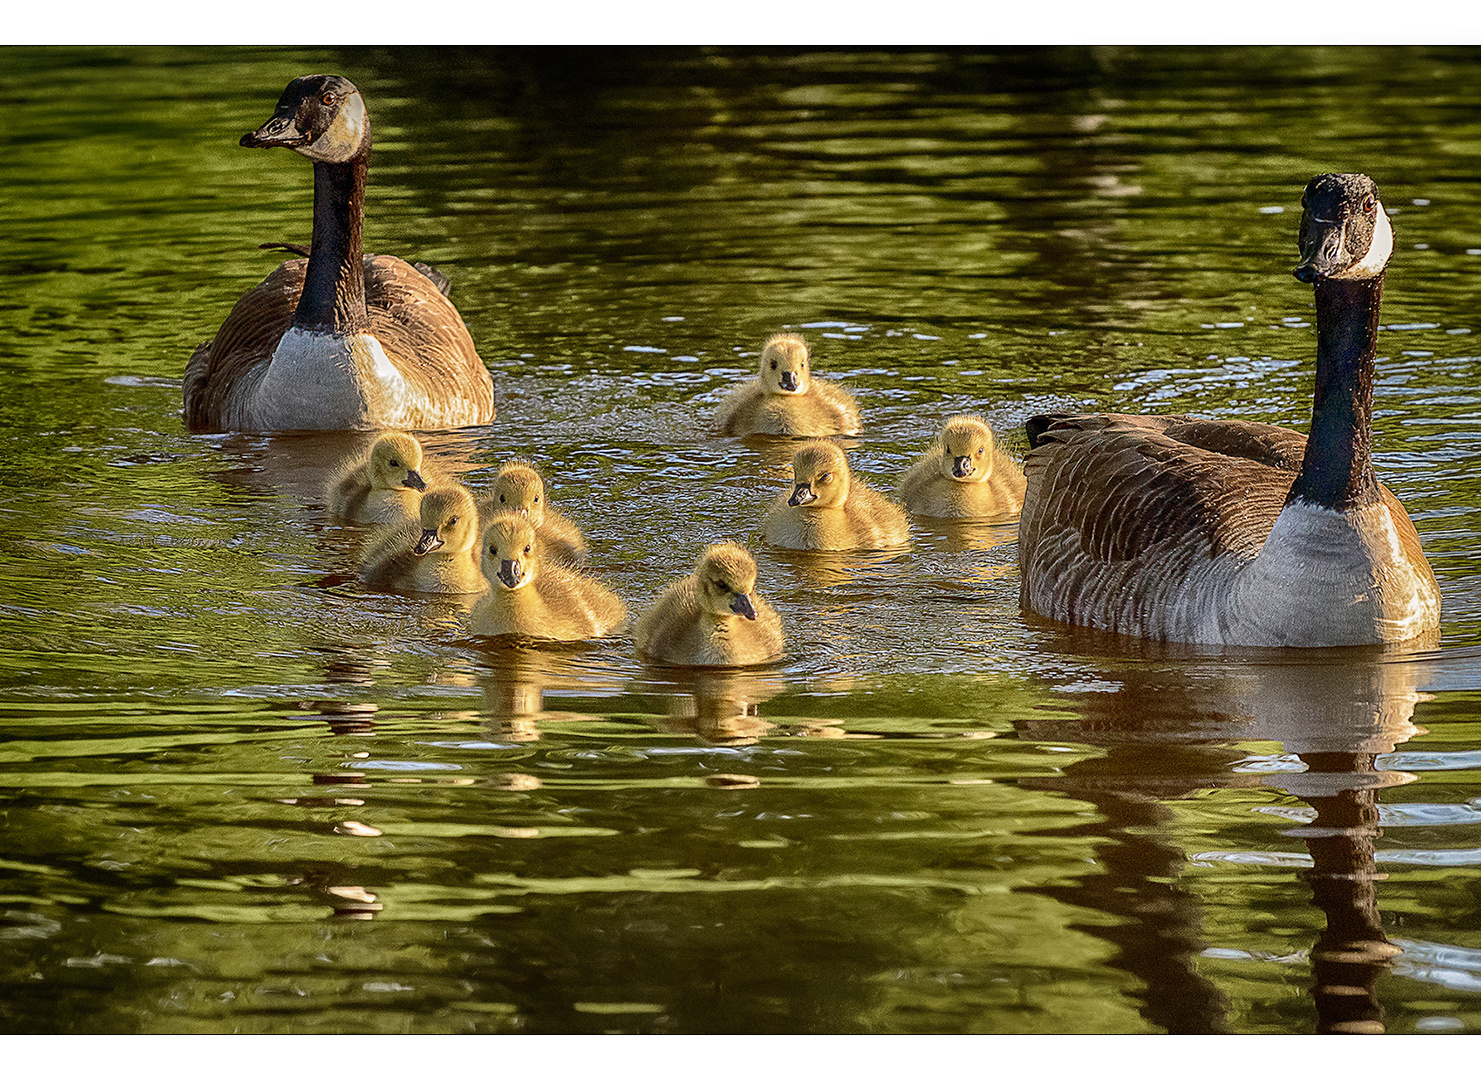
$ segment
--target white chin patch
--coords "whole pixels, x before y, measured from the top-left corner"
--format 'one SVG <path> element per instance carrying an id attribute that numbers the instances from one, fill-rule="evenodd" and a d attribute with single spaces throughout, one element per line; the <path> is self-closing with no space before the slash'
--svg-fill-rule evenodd
<path id="1" fill-rule="evenodd" d="M 297 148 L 298 152 L 312 161 L 341 162 L 349 160 L 358 152 L 363 141 L 365 130 L 365 107 L 361 96 L 357 91 L 345 100 L 329 129 L 320 137 L 304 147 Z"/>
<path id="2" fill-rule="evenodd" d="M 1348 280 L 1372 278 L 1383 272 L 1392 254 L 1393 248 L 1393 234 L 1390 221 L 1381 203 L 1378 203 L 1373 235 L 1368 252 L 1362 260 L 1340 273 L 1331 276 L 1337 280 Z"/>

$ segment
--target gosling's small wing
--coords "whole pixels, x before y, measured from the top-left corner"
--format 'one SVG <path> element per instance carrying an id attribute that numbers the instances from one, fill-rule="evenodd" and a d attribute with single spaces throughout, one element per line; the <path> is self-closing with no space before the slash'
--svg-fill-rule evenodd
<path id="1" fill-rule="evenodd" d="M 1060 621 L 1102 626 L 1100 613 L 1085 610 L 1086 601 L 1135 608 L 1137 595 L 1164 592 L 1169 579 L 1229 551 L 1255 556 L 1266 540 L 1300 466 L 1305 440 L 1300 434 L 1264 424 L 1108 414 L 1057 418 L 1030 431 L 1034 446 L 1025 462 L 1027 489 L 1019 533 L 1022 605 Z"/>
<path id="2" fill-rule="evenodd" d="M 263 281 L 240 298 L 212 340 L 198 347 L 187 363 L 183 383 L 183 402 L 186 427 L 194 431 L 222 431 L 232 397 L 250 391 L 253 381 L 248 376 L 260 366 L 267 364 L 284 333 L 290 328 L 306 275 L 307 259 L 293 259 L 282 264 Z"/>
<path id="3" fill-rule="evenodd" d="M 429 278 L 412 265 L 392 256 L 372 255 L 365 259 L 366 297 L 372 331 L 408 382 L 433 401 L 444 402 L 460 398 L 470 405 L 470 423 L 488 423 L 495 417 L 493 382 L 456 308 Z"/>

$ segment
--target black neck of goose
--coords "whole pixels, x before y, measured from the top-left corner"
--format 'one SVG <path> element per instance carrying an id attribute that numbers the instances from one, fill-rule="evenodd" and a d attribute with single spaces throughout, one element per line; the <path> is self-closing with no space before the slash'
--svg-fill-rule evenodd
<path id="1" fill-rule="evenodd" d="M 310 256 L 304 288 L 292 323 L 295 328 L 342 335 L 367 330 L 369 322 L 365 299 L 362 238 L 363 206 L 369 154 L 368 145 L 347 162 L 314 162 L 314 218 Z"/>
<path id="2" fill-rule="evenodd" d="M 1300 474 L 1291 489 L 1286 504 L 1301 501 L 1339 511 L 1375 504 L 1381 498 L 1371 459 L 1371 424 L 1373 381 L 1383 275 L 1361 280 L 1325 280 L 1315 287 L 1318 346 L 1313 419 Z"/>

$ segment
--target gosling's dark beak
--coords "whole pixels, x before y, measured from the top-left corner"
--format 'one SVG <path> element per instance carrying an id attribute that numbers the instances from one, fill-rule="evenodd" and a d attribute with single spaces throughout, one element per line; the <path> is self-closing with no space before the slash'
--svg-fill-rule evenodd
<path id="1" fill-rule="evenodd" d="M 955 457 L 953 464 L 953 475 L 958 478 L 965 478 L 971 476 L 974 471 L 974 464 L 969 456 Z"/>
<path id="2" fill-rule="evenodd" d="M 306 145 L 310 140 L 309 136 L 300 130 L 293 115 L 276 115 L 255 131 L 241 136 L 240 145 L 247 148 L 280 147 L 296 148 Z"/>
<path id="3" fill-rule="evenodd" d="M 1300 232 L 1301 261 L 1293 271 L 1295 278 L 1305 284 L 1317 283 L 1346 269 L 1353 261 L 1345 249 L 1345 230 L 1343 221 L 1318 220 L 1308 213 L 1303 215 Z"/>
<path id="4" fill-rule="evenodd" d="M 808 504 L 816 500 L 817 496 L 811 489 L 810 484 L 802 483 L 796 485 L 794 492 L 788 501 L 788 505 L 794 507 Z"/>
<path id="5" fill-rule="evenodd" d="M 798 387 L 798 377 L 796 373 L 791 371 L 786 371 L 781 374 L 780 379 L 780 384 L 783 389 L 790 392 L 795 392 Z"/>
<path id="6" fill-rule="evenodd" d="M 746 618 L 754 621 L 757 617 L 755 609 L 748 595 L 744 594 L 738 594 L 733 597 L 730 607 L 733 612 Z"/>
<path id="7" fill-rule="evenodd" d="M 517 560 L 501 560 L 497 576 L 504 585 L 511 589 L 517 587 L 523 579 L 523 568 L 521 562 Z"/>
<path id="8" fill-rule="evenodd" d="M 403 482 L 406 487 L 423 492 L 427 486 L 424 479 L 417 470 L 409 470 Z"/>
<path id="9" fill-rule="evenodd" d="M 421 536 L 412 550 L 416 556 L 421 557 L 443 546 L 443 542 L 439 537 L 436 529 L 431 530 L 423 530 Z"/>

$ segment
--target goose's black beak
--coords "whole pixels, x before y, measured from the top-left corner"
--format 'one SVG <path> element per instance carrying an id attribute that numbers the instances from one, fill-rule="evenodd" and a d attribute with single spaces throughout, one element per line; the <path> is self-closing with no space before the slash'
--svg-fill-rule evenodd
<path id="1" fill-rule="evenodd" d="M 757 614 L 748 594 L 736 594 L 732 600 L 730 606 L 733 612 L 753 621 L 757 618 Z"/>
<path id="2" fill-rule="evenodd" d="M 1353 261 L 1345 248 L 1346 231 L 1343 220 L 1330 221 L 1315 218 L 1311 213 L 1303 214 L 1300 232 L 1301 262 L 1293 269 L 1293 277 L 1305 284 L 1314 284 L 1341 272 L 1349 267 Z"/>
<path id="3" fill-rule="evenodd" d="M 444 542 L 440 539 L 436 530 L 423 530 L 421 536 L 412 550 L 416 556 L 421 557 L 443 546 Z"/>
<path id="4" fill-rule="evenodd" d="M 425 491 L 427 484 L 417 470 L 409 470 L 403 484 L 409 488 L 420 491 Z"/>
<path id="5" fill-rule="evenodd" d="M 794 507 L 808 504 L 816 500 L 817 496 L 811 489 L 810 485 L 806 483 L 796 484 L 794 492 L 788 501 L 788 505 Z"/>
<path id="6" fill-rule="evenodd" d="M 305 146 L 311 138 L 297 127 L 296 118 L 291 115 L 276 115 L 257 130 L 242 136 L 239 145 L 250 148 L 279 147 L 295 148 Z"/>
<path id="7" fill-rule="evenodd" d="M 518 560 L 501 560 L 497 575 L 500 581 L 507 587 L 512 589 L 518 586 L 523 579 L 523 566 Z"/>
<path id="8" fill-rule="evenodd" d="M 974 471 L 974 465 L 970 457 L 956 457 L 953 462 L 953 475 L 958 478 L 965 478 L 971 476 Z"/>

